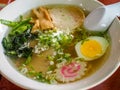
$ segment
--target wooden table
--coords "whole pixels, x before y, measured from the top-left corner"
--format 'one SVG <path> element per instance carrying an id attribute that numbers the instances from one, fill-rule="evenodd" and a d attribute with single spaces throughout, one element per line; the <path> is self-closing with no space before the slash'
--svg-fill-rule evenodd
<path id="1" fill-rule="evenodd" d="M 120 66 L 118 69 L 112 76 L 102 83 L 93 88 L 89 89 L 90 90 L 120 90 Z M 0 90 L 25 90 L 13 84 L 7 80 L 2 76 L 0 74 Z M 120 2 L 120 0 L 98 0 L 100 1 L 106 5 L 117 2 Z M 12 2 L 10 1 L 14 1 L 12 0 L 0 0 L 0 4 L 2 1 L 3 5 L 6 3 L 8 2 L 6 1 Z"/>

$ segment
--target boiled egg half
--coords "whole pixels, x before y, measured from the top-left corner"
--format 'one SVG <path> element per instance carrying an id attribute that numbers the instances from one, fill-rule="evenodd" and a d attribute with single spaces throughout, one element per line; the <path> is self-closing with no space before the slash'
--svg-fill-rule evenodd
<path id="1" fill-rule="evenodd" d="M 97 36 L 91 36 L 87 38 L 86 39 L 79 42 L 75 45 L 75 49 L 77 54 L 79 58 L 82 58 L 86 61 L 91 61 L 99 58 L 104 55 L 106 51 L 108 46 L 109 46 L 109 43 L 105 38 Z"/>

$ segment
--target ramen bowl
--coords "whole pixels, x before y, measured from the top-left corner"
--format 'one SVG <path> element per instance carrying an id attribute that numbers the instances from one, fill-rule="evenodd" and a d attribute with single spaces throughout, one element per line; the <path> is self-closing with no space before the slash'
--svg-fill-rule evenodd
<path id="1" fill-rule="evenodd" d="M 4 53 L 4 49 L 1 42 L 2 42 L 3 37 L 5 36 L 8 31 L 8 27 L 4 26 L 5 25 L 0 24 L 0 36 L 1 34 L 0 41 L 0 56 L 1 54 L 0 61 L 0 72 L 3 76 L 16 85 L 25 89 L 38 90 L 82 90 L 89 89 L 101 83 L 107 79 L 109 77 L 116 71 L 120 64 L 120 49 L 119 51 L 120 45 L 120 22 L 117 16 L 109 28 L 108 31 L 109 34 L 111 39 L 109 55 L 107 58 L 107 59 L 97 71 L 87 77 L 77 81 L 66 84 L 48 84 L 39 82 L 31 79 L 23 75 L 17 70 L 15 65 L 14 64 Z M 56 0 L 23 0 L 25 1 L 20 0 L 16 0 L 1 10 L 0 14 L 0 18 L 8 20 L 13 21 L 21 15 L 29 11 L 33 8 L 35 8 L 42 5 L 53 4 L 60 4 L 75 5 L 81 7 L 85 10 L 86 10 L 90 12 L 96 8 L 103 5 L 103 4 L 95 0 Z"/>

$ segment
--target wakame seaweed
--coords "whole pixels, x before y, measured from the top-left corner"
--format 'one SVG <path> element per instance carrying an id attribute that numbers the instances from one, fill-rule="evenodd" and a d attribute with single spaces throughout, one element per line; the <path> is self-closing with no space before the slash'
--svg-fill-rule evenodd
<path id="1" fill-rule="evenodd" d="M 31 40 L 35 38 L 37 36 L 35 35 L 31 33 L 30 34 L 32 27 L 33 26 L 29 23 L 30 21 L 30 19 L 27 19 L 20 22 L 19 21 L 17 22 L 13 22 L 5 20 L 0 19 L 0 21 L 3 25 L 4 24 L 8 26 L 12 28 L 11 29 L 10 34 L 9 32 L 8 36 L 4 37 L 2 41 L 3 46 L 5 50 L 5 54 L 9 56 L 16 57 L 22 57 L 27 58 L 32 55 L 32 50 L 33 48 L 28 45 L 30 41 Z M 13 25 L 17 24 L 16 25 L 16 26 Z M 15 26 L 13 27 L 10 26 Z"/>

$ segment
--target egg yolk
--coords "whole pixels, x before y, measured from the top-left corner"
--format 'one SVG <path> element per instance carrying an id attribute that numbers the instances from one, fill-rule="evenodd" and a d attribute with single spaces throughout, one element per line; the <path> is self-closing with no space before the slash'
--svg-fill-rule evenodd
<path id="1" fill-rule="evenodd" d="M 100 43 L 95 40 L 89 40 L 87 41 L 83 41 L 85 42 L 81 45 L 80 49 L 82 54 L 87 57 L 89 58 L 93 58 L 99 56 L 102 52 L 102 48 L 100 44 Z"/>

